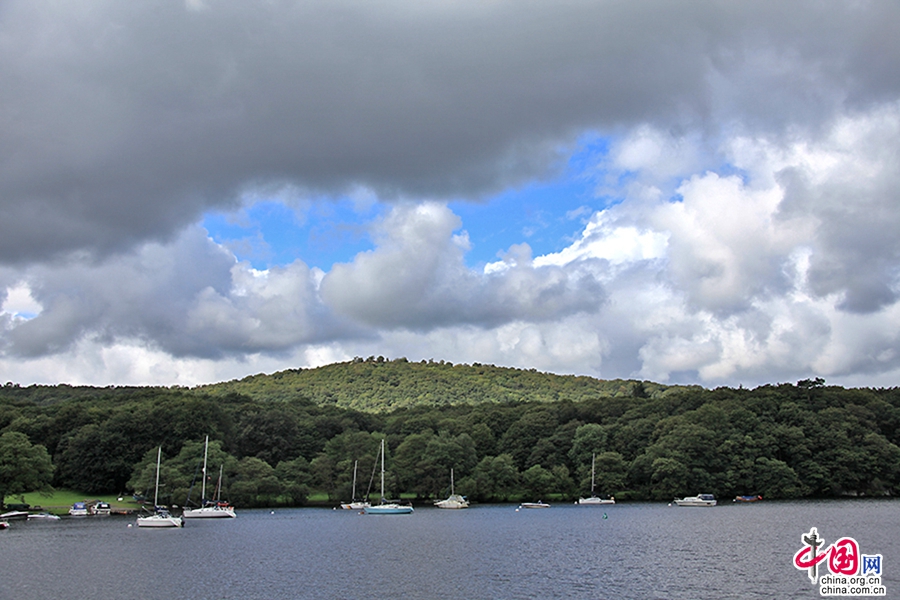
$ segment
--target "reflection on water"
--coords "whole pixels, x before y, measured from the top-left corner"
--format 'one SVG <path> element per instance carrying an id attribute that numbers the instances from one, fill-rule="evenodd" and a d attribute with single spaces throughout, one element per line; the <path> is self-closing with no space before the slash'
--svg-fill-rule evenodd
<path id="1" fill-rule="evenodd" d="M 900 595 L 900 568 L 892 569 L 900 550 L 895 524 L 900 501 L 863 501 L 726 503 L 714 508 L 686 508 L 657 503 L 590 507 L 558 504 L 549 509 L 516 511 L 513 505 L 476 506 L 459 512 L 421 507 L 412 515 L 360 515 L 356 512 L 314 508 L 240 512 L 238 519 L 189 521 L 184 528 L 152 530 L 128 526 L 134 520 L 120 517 L 69 518 L 54 522 L 16 522 L 0 535 L 0 600 L 65 599 L 260 599 L 331 598 L 364 599 L 449 597 L 475 599 L 586 598 L 686 599 L 705 598 L 818 598 L 818 590 L 790 561 L 800 546 L 800 535 L 815 525 L 828 544 L 843 536 L 855 537 L 863 553 L 884 555 L 884 580 L 889 596 Z"/>

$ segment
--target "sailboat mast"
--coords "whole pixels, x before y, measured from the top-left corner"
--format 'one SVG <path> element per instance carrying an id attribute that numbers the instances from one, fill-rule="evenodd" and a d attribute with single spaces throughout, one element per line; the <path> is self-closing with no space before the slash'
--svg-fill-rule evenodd
<path id="1" fill-rule="evenodd" d="M 451 495 L 455 495 L 454 478 L 454 472 L 452 467 L 451 469 Z"/>
<path id="2" fill-rule="evenodd" d="M 158 505 L 158 494 L 159 480 L 159 476 L 161 457 L 161 445 L 158 449 L 158 456 L 156 470 L 155 494 L 154 497 L 154 510 Z"/>
<path id="3" fill-rule="evenodd" d="M 204 459 L 202 473 L 201 503 L 201 507 L 205 501 L 205 487 L 207 476 L 207 468 L 208 446 L 208 436 L 207 434 L 205 442 Z"/>
<path id="4" fill-rule="evenodd" d="M 384 453 L 385 455 L 384 439 L 382 440 L 381 449 L 381 498 L 383 503 L 385 498 L 384 493 L 384 475 L 385 469 L 384 471 L 385 458 Z"/>
<path id="5" fill-rule="evenodd" d="M 358 460 L 356 460 L 354 464 L 353 480 L 352 487 L 352 497 L 351 501 L 356 501 L 356 484 L 357 476 Z"/>
<path id="6" fill-rule="evenodd" d="M 594 494 L 595 482 L 595 453 L 592 453 L 592 475 L 591 492 L 592 498 Z"/>

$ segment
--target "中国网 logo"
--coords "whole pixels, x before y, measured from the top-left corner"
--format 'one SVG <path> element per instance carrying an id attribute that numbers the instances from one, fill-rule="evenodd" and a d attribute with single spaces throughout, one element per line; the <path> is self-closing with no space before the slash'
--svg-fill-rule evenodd
<path id="1" fill-rule="evenodd" d="M 809 578 L 813 585 L 819 584 L 820 596 L 886 596 L 886 589 L 881 580 L 882 570 L 882 554 L 860 554 L 858 542 L 853 538 L 843 537 L 826 546 L 824 538 L 820 537 L 815 526 L 809 532 L 801 535 L 802 548 L 794 555 L 793 563 L 797 569 L 806 570 Z M 827 566 L 827 573 L 819 569 Z"/>

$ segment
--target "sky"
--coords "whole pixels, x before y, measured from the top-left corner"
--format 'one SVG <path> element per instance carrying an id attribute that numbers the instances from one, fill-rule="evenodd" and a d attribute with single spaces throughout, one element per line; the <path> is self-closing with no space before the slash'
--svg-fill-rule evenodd
<path id="1" fill-rule="evenodd" d="M 837 386 L 900 386 L 900 11 L 900 3 L 871 0 L 725 2 L 652 0 L 450 0 L 355 2 L 344 0 L 3 0 L 0 17 L 0 382 L 188 386 L 372 356 L 500 365 L 552 372 L 681 384 L 746 387 L 820 377 Z"/>

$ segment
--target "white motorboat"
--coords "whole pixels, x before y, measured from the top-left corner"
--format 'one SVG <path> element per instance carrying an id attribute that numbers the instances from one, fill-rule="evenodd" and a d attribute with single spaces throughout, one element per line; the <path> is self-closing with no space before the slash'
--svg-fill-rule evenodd
<path id="1" fill-rule="evenodd" d="M 519 508 L 549 508 L 551 505 L 540 500 L 536 502 L 524 502 L 519 505 Z"/>
<path id="2" fill-rule="evenodd" d="M 455 494 L 454 481 L 454 472 L 451 468 L 451 495 L 446 499 L 433 502 L 436 507 L 446 509 L 457 509 L 468 508 L 469 504 L 466 498 L 463 496 Z"/>
<path id="3" fill-rule="evenodd" d="M 591 490 L 591 497 L 587 498 L 580 498 L 577 503 L 580 505 L 606 505 L 615 504 L 615 500 L 614 497 L 606 498 L 600 498 L 594 493 L 595 485 L 595 454 L 592 454 L 592 467 Z"/>
<path id="4" fill-rule="evenodd" d="M 156 478 L 154 500 L 154 514 L 147 516 L 142 516 L 137 518 L 137 527 L 144 527 L 166 528 L 170 527 L 183 527 L 184 523 L 181 517 L 177 517 L 170 514 L 166 509 L 158 506 L 159 473 L 161 458 L 161 448 L 159 446 L 156 470 Z"/>
<path id="5" fill-rule="evenodd" d="M 26 511 L 19 511 L 15 510 L 0 514 L 0 519 L 5 521 L 19 519 L 27 519 L 29 513 Z"/>
<path id="6" fill-rule="evenodd" d="M 696 507 L 707 507 L 716 506 L 717 502 L 713 494 L 700 494 L 694 497 L 687 497 L 680 499 L 675 499 L 674 502 L 677 506 Z"/>
<path id="7" fill-rule="evenodd" d="M 207 501 L 205 497 L 205 486 L 207 475 L 208 437 L 206 435 L 202 475 L 201 498 L 201 507 L 192 509 L 190 508 L 184 508 L 182 518 L 236 518 L 235 509 L 226 502 L 224 503 L 220 501 L 223 465 L 220 465 L 220 470 L 219 477 L 213 501 Z"/>
<path id="8" fill-rule="evenodd" d="M 365 514 L 409 514 L 414 512 L 412 505 L 402 505 L 398 503 L 386 501 L 384 495 L 384 462 L 385 458 L 384 439 L 382 439 L 381 448 L 381 500 L 380 504 L 373 506 L 368 506 L 364 508 Z"/>
<path id="9" fill-rule="evenodd" d="M 89 511 L 86 502 L 75 502 L 68 512 L 72 516 L 85 516 L 89 515 Z"/>
<path id="10" fill-rule="evenodd" d="M 101 501 L 95 503 L 90 505 L 89 508 L 90 514 L 95 515 L 111 515 L 111 507 L 109 503 Z"/>
<path id="11" fill-rule="evenodd" d="M 50 520 L 48 521 L 60 520 L 60 517 L 56 515 L 44 512 L 45 513 L 33 513 L 28 515 L 28 520 Z"/>

